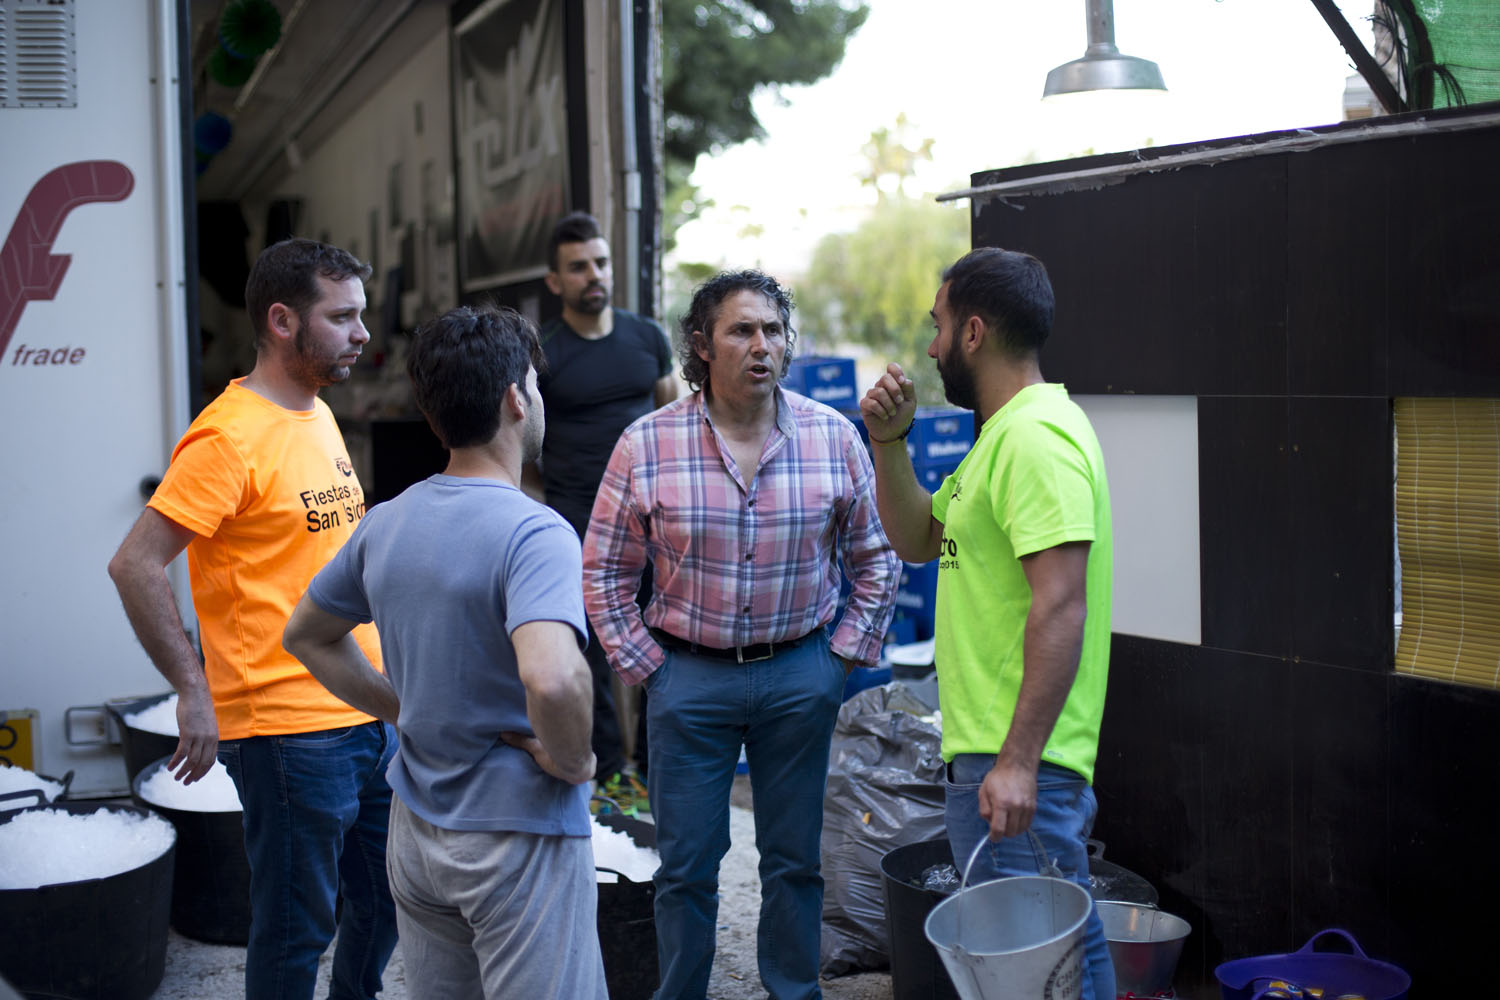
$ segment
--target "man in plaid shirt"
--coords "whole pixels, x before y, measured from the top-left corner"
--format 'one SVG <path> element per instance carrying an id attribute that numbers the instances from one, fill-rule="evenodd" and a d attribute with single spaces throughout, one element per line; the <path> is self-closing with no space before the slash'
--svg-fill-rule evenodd
<path id="1" fill-rule="evenodd" d="M 833 409 L 779 387 L 792 355 L 791 294 L 773 279 L 752 270 L 720 274 L 699 288 L 681 325 L 680 359 L 692 394 L 636 421 L 620 436 L 602 480 L 583 551 L 586 610 L 613 667 L 628 684 L 646 683 L 648 700 L 650 799 L 662 862 L 656 877 L 655 915 L 661 978 L 658 1000 L 705 997 L 714 952 L 719 864 L 729 845 L 729 795 L 742 745 L 753 785 L 763 893 L 757 950 L 762 983 L 775 1000 L 817 997 L 822 894 L 819 848 L 829 747 L 847 671 L 876 661 L 893 611 L 899 564 L 885 537 L 875 505 L 872 464 L 852 424 Z M 647 562 L 655 570 L 651 600 L 642 614 L 634 598 Z M 853 582 L 847 608 L 830 634 L 838 603 L 840 562 Z"/>

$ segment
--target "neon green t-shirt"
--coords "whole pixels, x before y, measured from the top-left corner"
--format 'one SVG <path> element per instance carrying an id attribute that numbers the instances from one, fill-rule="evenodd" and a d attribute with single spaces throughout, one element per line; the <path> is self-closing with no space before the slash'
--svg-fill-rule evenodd
<path id="1" fill-rule="evenodd" d="M 1078 674 L 1041 759 L 1072 769 L 1092 783 L 1106 689 L 1111 628 L 1112 538 L 1108 490 L 1102 454 L 1091 425 L 1061 384 L 1043 383 L 1025 387 L 985 423 L 972 450 L 933 496 L 932 513 L 944 526 L 938 577 L 935 623 L 935 653 L 942 717 L 942 756 L 949 761 L 958 753 L 998 753 L 1013 719 L 1023 673 L 1023 638 L 1032 595 L 1019 558 L 1066 542 L 1091 541 L 1086 572 L 1087 613 Z"/>

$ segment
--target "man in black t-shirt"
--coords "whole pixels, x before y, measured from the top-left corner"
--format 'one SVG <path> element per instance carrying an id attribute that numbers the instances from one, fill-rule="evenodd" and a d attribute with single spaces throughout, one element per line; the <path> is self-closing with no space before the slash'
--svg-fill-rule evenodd
<path id="1" fill-rule="evenodd" d="M 562 300 L 562 316 L 546 324 L 540 332 L 548 369 L 537 380 L 547 415 L 540 470 L 528 465 L 524 476 L 531 492 L 563 515 L 584 538 L 600 480 L 620 433 L 634 420 L 678 397 L 671 344 L 661 327 L 652 320 L 612 307 L 611 253 L 595 219 L 579 211 L 558 221 L 550 241 L 547 287 Z M 595 781 L 629 813 L 648 808 L 643 788 L 628 774 L 611 686 L 613 673 L 591 628 L 587 656 L 595 679 L 593 746 L 598 765 Z M 637 758 L 644 763 L 645 752 L 638 739 Z"/>

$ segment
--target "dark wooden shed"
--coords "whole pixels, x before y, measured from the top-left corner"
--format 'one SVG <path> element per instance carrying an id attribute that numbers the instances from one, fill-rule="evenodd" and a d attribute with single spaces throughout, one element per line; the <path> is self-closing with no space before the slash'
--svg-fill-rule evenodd
<path id="1" fill-rule="evenodd" d="M 1047 263 L 1057 294 L 1056 325 L 1042 356 L 1043 373 L 1076 394 L 1149 394 L 1197 398 L 1200 645 L 1115 633 L 1097 785 L 1106 855 L 1156 883 L 1163 907 L 1195 925 L 1179 969 L 1179 988 L 1210 987 L 1215 965 L 1230 958 L 1294 950 L 1323 927 L 1348 928 L 1369 953 L 1409 970 L 1417 996 L 1467 995 L 1492 980 L 1493 900 L 1500 885 L 1490 858 L 1500 776 L 1500 692 L 1398 673 L 1394 668 L 1393 401 L 1400 397 L 1500 397 L 1500 107 L 1495 104 L 983 172 L 972 176 L 973 244 L 1027 250 Z"/>

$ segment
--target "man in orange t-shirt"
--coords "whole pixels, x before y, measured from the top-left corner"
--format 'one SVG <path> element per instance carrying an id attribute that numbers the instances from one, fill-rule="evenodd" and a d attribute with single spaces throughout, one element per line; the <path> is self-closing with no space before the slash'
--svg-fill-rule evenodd
<path id="1" fill-rule="evenodd" d="M 394 909 L 385 875 L 386 826 L 391 794 L 385 772 L 396 745 L 390 720 L 378 721 L 335 698 L 280 646 L 283 627 L 310 580 L 347 540 L 364 512 L 364 496 L 331 411 L 316 395 L 322 387 L 345 379 L 369 336 L 361 320 L 370 268 L 339 248 L 294 238 L 269 247 L 258 259 L 247 282 L 246 301 L 256 333 L 257 365 L 204 409 L 175 448 L 165 477 L 108 567 L 131 624 L 154 663 L 178 693 L 179 744 L 168 765 L 178 780 L 191 784 L 221 760 L 240 793 L 251 874 L 251 930 L 245 970 L 247 1000 L 311 1000 L 320 955 L 338 931 L 330 998 L 374 998 L 396 939 Z M 183 628 L 164 568 L 185 549 L 204 655 L 201 664 Z M 374 666 L 382 661 L 372 625 L 351 635 Z M 345 904 L 336 926 L 335 903 L 341 893 Z"/>

